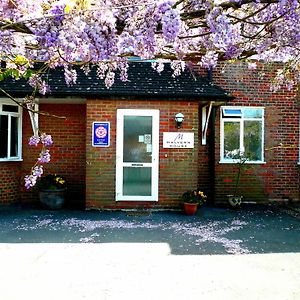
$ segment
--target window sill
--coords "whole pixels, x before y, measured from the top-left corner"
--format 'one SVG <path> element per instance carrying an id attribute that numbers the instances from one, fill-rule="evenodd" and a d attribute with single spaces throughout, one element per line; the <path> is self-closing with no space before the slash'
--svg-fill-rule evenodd
<path id="1" fill-rule="evenodd" d="M 20 158 L 15 158 L 17 159 L 0 159 L 0 163 L 3 162 L 20 162 L 24 160 Z"/>
<path id="2" fill-rule="evenodd" d="M 219 164 L 237 164 L 240 162 L 236 161 L 225 160 L 221 160 L 220 159 Z M 264 161 L 250 161 L 248 162 L 248 161 L 244 163 L 246 164 L 266 164 L 266 162 Z M 300 162 L 299 163 L 300 165 Z"/>

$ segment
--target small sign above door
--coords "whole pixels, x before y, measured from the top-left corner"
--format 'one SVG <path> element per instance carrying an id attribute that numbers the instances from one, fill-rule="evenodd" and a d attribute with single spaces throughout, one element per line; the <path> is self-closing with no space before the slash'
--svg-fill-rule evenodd
<path id="1" fill-rule="evenodd" d="M 186 132 L 163 132 L 163 148 L 194 148 L 194 133 Z"/>
<path id="2" fill-rule="evenodd" d="M 110 123 L 108 122 L 93 122 L 92 141 L 92 146 L 95 147 L 108 147 L 110 144 Z"/>

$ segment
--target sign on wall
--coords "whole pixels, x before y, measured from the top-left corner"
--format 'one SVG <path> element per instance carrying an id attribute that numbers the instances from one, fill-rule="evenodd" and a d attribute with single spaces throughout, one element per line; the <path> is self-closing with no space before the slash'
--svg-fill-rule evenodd
<path id="1" fill-rule="evenodd" d="M 194 148 L 194 133 L 184 132 L 164 132 L 163 135 L 163 148 Z"/>
<path id="2" fill-rule="evenodd" d="M 95 147 L 108 147 L 110 144 L 110 123 L 108 122 L 93 122 L 92 133 L 92 146 Z"/>

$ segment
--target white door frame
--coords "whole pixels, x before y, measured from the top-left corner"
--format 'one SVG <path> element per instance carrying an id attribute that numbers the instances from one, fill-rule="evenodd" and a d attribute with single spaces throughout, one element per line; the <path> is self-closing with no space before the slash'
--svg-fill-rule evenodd
<path id="1" fill-rule="evenodd" d="M 159 167 L 159 110 L 128 109 L 117 109 L 117 120 L 116 143 L 116 201 L 158 201 L 158 189 Z M 152 162 L 140 164 L 126 163 L 123 162 L 123 149 L 124 127 L 124 116 L 152 116 Z M 139 167 L 151 167 L 152 172 L 151 173 L 151 196 L 133 196 L 123 195 L 123 167 L 135 167 L 132 165 L 139 165 Z"/>

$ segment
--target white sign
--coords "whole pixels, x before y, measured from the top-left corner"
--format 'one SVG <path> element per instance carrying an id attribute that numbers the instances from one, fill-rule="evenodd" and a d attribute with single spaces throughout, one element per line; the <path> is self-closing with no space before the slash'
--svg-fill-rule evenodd
<path id="1" fill-rule="evenodd" d="M 194 133 L 184 132 L 163 132 L 163 148 L 194 148 Z"/>

